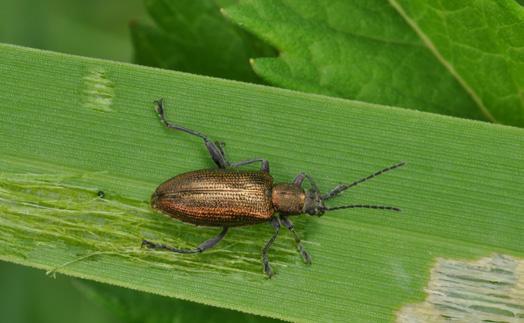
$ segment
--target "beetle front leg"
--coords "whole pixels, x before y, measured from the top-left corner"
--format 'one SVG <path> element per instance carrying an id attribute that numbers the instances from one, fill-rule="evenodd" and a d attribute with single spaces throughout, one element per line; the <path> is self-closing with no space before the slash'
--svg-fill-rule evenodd
<path id="1" fill-rule="evenodd" d="M 292 222 L 287 218 L 289 217 L 283 216 L 281 214 L 280 219 L 281 217 L 281 222 L 293 235 L 294 236 L 297 249 L 301 255 L 304 262 L 309 265 L 312 261 L 311 262 L 311 257 L 308 252 L 304 248 L 302 243 L 295 230 L 294 231 L 294 226 Z"/>
<path id="2" fill-rule="evenodd" d="M 299 174 L 298 174 L 293 181 L 293 184 L 299 187 L 301 187 L 303 183 L 303 182 L 306 178 L 309 182 L 313 191 L 318 192 L 319 192 L 319 190 L 315 182 L 310 175 L 307 174 L 303 172 Z"/>
<path id="3" fill-rule="evenodd" d="M 280 221 L 278 217 L 272 217 L 270 221 L 270 222 L 273 227 L 275 231 L 273 235 L 268 241 L 264 247 L 262 251 L 262 257 L 263 269 L 266 275 L 270 278 L 273 276 L 273 271 L 269 263 L 268 254 L 269 249 L 277 237 L 279 233 L 280 225 Z"/>
<path id="4" fill-rule="evenodd" d="M 142 247 L 146 247 L 150 249 L 159 250 L 166 250 L 171 251 L 177 253 L 187 254 L 200 253 L 211 248 L 224 238 L 228 230 L 228 227 L 224 227 L 220 233 L 216 236 L 202 243 L 197 247 L 193 249 L 180 249 L 172 247 L 162 244 L 155 243 L 147 240 L 142 240 Z"/>

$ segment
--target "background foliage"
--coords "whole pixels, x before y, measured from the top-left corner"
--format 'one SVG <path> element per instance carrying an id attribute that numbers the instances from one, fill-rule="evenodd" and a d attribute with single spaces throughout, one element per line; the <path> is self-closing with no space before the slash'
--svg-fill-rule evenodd
<path id="1" fill-rule="evenodd" d="M 146 8 L 158 27 L 157 28 L 138 22 L 131 24 L 131 33 L 135 51 L 135 61 L 139 64 L 205 75 L 214 76 L 248 82 L 260 82 L 248 62 L 251 57 L 275 55 L 272 48 L 224 18 L 220 12 L 219 2 L 209 0 L 200 1 L 186 0 L 168 1 L 160 0 L 145 0 Z M 218 1 L 223 4 L 234 1 Z"/>
<path id="2" fill-rule="evenodd" d="M 254 70 L 272 83 L 291 88 L 378 103 L 491 121 L 520 126 L 524 124 L 524 9 L 513 0 L 495 1 L 485 0 L 431 1 L 375 0 L 273 1 L 246 0 L 226 11 L 227 16 L 276 46 L 282 54 L 277 58 L 265 58 L 254 61 Z"/>

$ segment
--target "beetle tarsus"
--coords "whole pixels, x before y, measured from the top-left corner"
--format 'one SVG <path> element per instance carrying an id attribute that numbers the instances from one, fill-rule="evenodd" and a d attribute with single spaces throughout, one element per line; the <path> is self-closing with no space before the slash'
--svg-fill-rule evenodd
<path id="1" fill-rule="evenodd" d="M 159 99 L 154 101 L 155 106 L 155 110 L 159 115 L 162 120 L 164 120 L 164 115 L 163 102 L 163 98 L 161 98 Z"/>
<path id="2" fill-rule="evenodd" d="M 310 254 L 306 251 L 298 235 L 294 229 L 294 226 L 292 222 L 285 216 L 281 216 L 281 223 L 293 234 L 295 241 L 296 247 L 300 254 L 304 262 L 304 263 L 309 265 L 312 263 Z"/>
<path id="3" fill-rule="evenodd" d="M 143 239 L 141 244 L 141 248 L 145 248 L 144 247 L 152 249 L 155 248 L 156 244 L 147 240 Z"/>
<path id="4" fill-rule="evenodd" d="M 266 277 L 271 278 L 274 274 L 274 273 L 271 266 L 268 261 L 267 256 L 264 260 L 263 258 L 263 263 L 264 273 L 268 276 Z"/>
<path id="5" fill-rule="evenodd" d="M 302 248 L 300 251 L 302 257 L 305 264 L 310 265 L 312 264 L 312 260 L 310 255 L 306 250 Z"/>
<path id="6" fill-rule="evenodd" d="M 143 240 L 141 246 L 149 249 L 158 250 L 166 250 L 177 253 L 189 254 L 194 253 L 199 253 L 198 249 L 179 249 L 162 244 L 158 244 L 147 240 Z"/>
<path id="7" fill-rule="evenodd" d="M 262 259 L 263 267 L 264 271 L 270 279 L 272 275 L 273 277 L 273 272 L 269 263 L 268 252 L 271 246 L 276 239 L 279 233 L 280 227 L 280 221 L 278 217 L 272 217 L 270 221 L 270 223 L 273 227 L 275 231 L 271 238 L 269 239 L 263 249 L 262 254 Z"/>
<path id="8" fill-rule="evenodd" d="M 223 227 L 222 231 L 216 236 L 212 238 L 205 241 L 195 248 L 193 249 L 180 249 L 172 247 L 163 244 L 159 244 L 143 239 L 141 246 L 156 250 L 167 250 L 172 252 L 186 254 L 201 253 L 215 246 L 218 242 L 222 240 L 228 231 L 228 227 Z"/>

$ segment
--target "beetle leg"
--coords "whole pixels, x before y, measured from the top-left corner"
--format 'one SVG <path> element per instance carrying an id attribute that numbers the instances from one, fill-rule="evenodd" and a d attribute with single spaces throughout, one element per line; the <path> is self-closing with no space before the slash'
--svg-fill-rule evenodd
<path id="1" fill-rule="evenodd" d="M 281 216 L 283 215 L 280 216 L 281 222 L 293 235 L 294 236 L 297 249 L 300 253 L 304 262 L 307 264 L 311 264 L 311 257 L 307 251 L 304 248 L 302 244 L 300 239 L 294 229 L 294 227 L 293 223 L 289 220 L 287 216 Z"/>
<path id="2" fill-rule="evenodd" d="M 269 164 L 268 160 L 258 158 L 258 159 L 247 160 L 229 164 L 233 167 L 237 167 L 253 163 L 257 162 L 261 162 L 261 171 L 270 173 L 269 172 Z"/>
<path id="3" fill-rule="evenodd" d="M 302 186 L 304 180 L 307 179 L 309 182 L 313 191 L 318 192 L 319 192 L 319 190 L 316 184 L 310 175 L 307 174 L 303 172 L 296 176 L 293 182 L 294 185 L 301 187 L 301 184 Z"/>
<path id="4" fill-rule="evenodd" d="M 293 183 L 296 186 L 301 186 L 306 176 L 307 175 L 303 172 L 299 174 L 294 178 Z"/>
<path id="5" fill-rule="evenodd" d="M 216 142 L 211 141 L 207 136 L 197 131 L 192 130 L 172 123 L 167 120 L 165 116 L 164 102 L 162 98 L 153 102 L 156 104 L 156 110 L 162 123 L 167 127 L 173 129 L 185 132 L 192 135 L 196 136 L 204 140 L 205 145 L 210 154 L 212 159 L 219 168 L 224 168 L 230 165 L 225 158 L 223 149 L 224 143 Z"/>
<path id="6" fill-rule="evenodd" d="M 225 150 L 226 149 L 224 149 L 226 145 L 225 142 L 217 141 L 215 141 L 216 146 L 218 147 L 220 151 L 222 156 L 226 159 Z"/>
<path id="7" fill-rule="evenodd" d="M 219 168 L 224 168 L 228 166 L 229 166 L 229 162 L 226 160 L 224 155 L 223 154 L 223 149 L 219 146 L 216 145 L 216 143 L 211 141 L 206 138 L 204 141 L 205 141 L 206 148 L 207 148 L 210 154 L 212 159 Z"/>
<path id="8" fill-rule="evenodd" d="M 222 240 L 228 231 L 228 227 L 223 227 L 222 231 L 216 236 L 202 243 L 197 247 L 193 249 L 180 249 L 161 244 L 156 243 L 145 240 L 142 241 L 142 246 L 150 249 L 161 250 L 167 250 L 172 252 L 185 254 L 200 253 L 215 246 L 218 242 Z"/>
<path id="9" fill-rule="evenodd" d="M 268 254 L 269 249 L 277 237 L 279 232 L 280 226 L 280 221 L 278 217 L 272 217 L 270 221 L 270 222 L 273 227 L 275 231 L 273 235 L 268 241 L 264 247 L 262 251 L 262 257 L 263 269 L 266 275 L 270 278 L 273 276 L 273 272 L 271 267 L 269 263 Z"/>

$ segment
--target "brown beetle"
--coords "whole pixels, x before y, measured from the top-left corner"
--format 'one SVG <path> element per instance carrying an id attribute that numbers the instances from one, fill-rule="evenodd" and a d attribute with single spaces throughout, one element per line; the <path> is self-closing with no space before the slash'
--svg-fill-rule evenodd
<path id="1" fill-rule="evenodd" d="M 403 166 L 404 162 L 388 167 L 350 184 L 340 184 L 326 194 L 321 194 L 317 186 L 311 177 L 304 173 L 298 174 L 292 183 L 281 183 L 273 184 L 273 179 L 269 172 L 269 162 L 263 159 L 254 159 L 231 163 L 224 157 L 224 143 L 210 141 L 208 137 L 200 133 L 169 122 L 165 119 L 163 99 L 155 101 L 156 110 L 161 121 L 166 127 L 182 131 L 202 138 L 210 154 L 218 169 L 192 171 L 176 176 L 161 184 L 152 195 L 151 204 L 153 208 L 181 221 L 197 225 L 223 227 L 222 231 L 216 236 L 202 243 L 194 249 L 180 249 L 144 240 L 141 245 L 153 249 L 161 249 L 185 254 L 202 252 L 215 246 L 226 234 L 229 227 L 269 222 L 275 231 L 262 250 L 263 271 L 270 277 L 274 274 L 268 260 L 268 251 L 278 235 L 281 223 L 294 235 L 297 248 L 306 264 L 311 264 L 311 257 L 303 246 L 288 216 L 306 214 L 320 216 L 327 211 L 349 208 L 367 208 L 400 211 L 397 207 L 373 205 L 348 205 L 329 208 L 324 205 L 324 201 L 331 199 L 347 189 L 388 171 Z M 258 162 L 262 163 L 260 171 L 239 170 L 237 167 Z M 308 180 L 310 188 L 306 190 L 301 187 L 304 180 Z"/>

